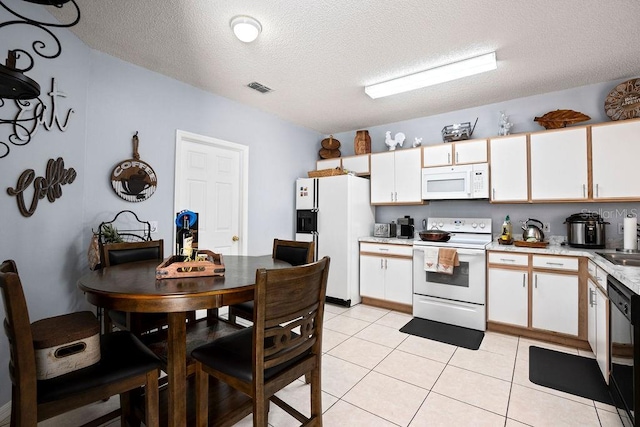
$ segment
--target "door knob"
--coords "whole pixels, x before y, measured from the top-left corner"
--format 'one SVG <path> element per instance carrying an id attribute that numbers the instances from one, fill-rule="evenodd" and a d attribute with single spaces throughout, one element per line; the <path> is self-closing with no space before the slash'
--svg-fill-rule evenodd
<path id="1" fill-rule="evenodd" d="M 239 237 L 235 235 L 232 237 L 232 239 L 234 242 L 239 240 Z"/>

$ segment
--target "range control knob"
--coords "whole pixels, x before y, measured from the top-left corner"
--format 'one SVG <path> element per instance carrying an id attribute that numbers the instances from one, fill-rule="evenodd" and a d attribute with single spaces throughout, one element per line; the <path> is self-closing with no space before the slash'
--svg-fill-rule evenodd
<path id="1" fill-rule="evenodd" d="M 485 228 L 485 223 L 480 223 L 480 228 L 483 229 Z"/>
<path id="2" fill-rule="evenodd" d="M 431 224 L 431 226 L 432 229 L 437 227 L 435 226 L 437 225 L 435 221 L 434 220 Z"/>
<path id="3" fill-rule="evenodd" d="M 441 229 L 444 225 L 444 223 L 443 222 L 439 222 L 438 225 Z"/>
<path id="4" fill-rule="evenodd" d="M 477 228 L 478 224 L 474 222 L 473 222 L 471 226 L 473 227 L 471 228 L 475 228 L 473 229 Z"/>

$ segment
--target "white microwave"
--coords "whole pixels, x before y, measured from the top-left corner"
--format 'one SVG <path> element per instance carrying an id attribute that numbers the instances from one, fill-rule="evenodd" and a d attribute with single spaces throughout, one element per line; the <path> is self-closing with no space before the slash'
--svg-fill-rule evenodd
<path id="1" fill-rule="evenodd" d="M 422 168 L 422 199 L 427 200 L 462 199 L 489 199 L 489 170 L 488 163 L 481 163 L 477 164 L 473 164 L 438 167 Z"/>

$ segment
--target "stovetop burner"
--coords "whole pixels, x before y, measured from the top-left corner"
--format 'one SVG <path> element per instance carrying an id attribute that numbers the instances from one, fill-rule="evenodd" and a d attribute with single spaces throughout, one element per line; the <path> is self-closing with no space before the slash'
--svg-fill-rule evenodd
<path id="1" fill-rule="evenodd" d="M 442 247 L 447 246 L 461 248 L 475 248 L 482 249 L 492 241 L 492 222 L 491 218 L 439 218 L 436 217 L 427 219 L 427 228 L 431 230 L 441 230 L 451 232 L 451 238 L 446 242 L 415 240 L 413 245 L 422 246 L 438 246 Z"/>

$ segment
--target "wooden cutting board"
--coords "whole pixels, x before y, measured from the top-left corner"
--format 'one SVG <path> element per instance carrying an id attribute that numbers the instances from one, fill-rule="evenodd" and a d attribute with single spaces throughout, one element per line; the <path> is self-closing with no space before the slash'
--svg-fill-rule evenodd
<path id="1" fill-rule="evenodd" d="M 548 246 L 549 242 L 539 241 L 541 242 L 530 242 L 518 240 L 514 241 L 515 246 L 521 247 L 540 248 L 545 248 Z"/>

